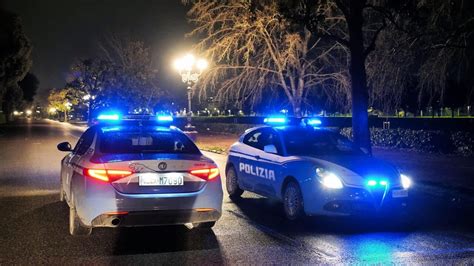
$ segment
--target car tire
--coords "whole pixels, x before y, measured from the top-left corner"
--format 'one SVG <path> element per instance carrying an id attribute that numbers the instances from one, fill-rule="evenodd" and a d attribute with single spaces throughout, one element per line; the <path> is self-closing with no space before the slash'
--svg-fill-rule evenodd
<path id="1" fill-rule="evenodd" d="M 226 188 L 230 198 L 233 200 L 237 200 L 240 198 L 244 191 L 239 187 L 237 174 L 233 166 L 229 166 L 226 172 Z"/>
<path id="2" fill-rule="evenodd" d="M 69 231 L 71 235 L 76 236 L 81 236 L 79 235 L 85 236 L 90 235 L 92 231 L 92 229 L 93 228 L 84 226 L 78 216 L 75 208 L 73 204 L 73 201 L 71 199 L 71 205 L 69 209 Z"/>
<path id="3" fill-rule="evenodd" d="M 299 219 L 303 216 L 304 212 L 304 208 L 302 195 L 301 190 L 298 184 L 293 181 L 287 183 L 283 192 L 283 199 L 284 211 L 286 216 L 288 220 L 294 221 Z"/>
<path id="4" fill-rule="evenodd" d="M 195 228 L 200 229 L 210 229 L 217 223 L 214 221 L 212 222 L 206 222 L 193 225 Z"/>

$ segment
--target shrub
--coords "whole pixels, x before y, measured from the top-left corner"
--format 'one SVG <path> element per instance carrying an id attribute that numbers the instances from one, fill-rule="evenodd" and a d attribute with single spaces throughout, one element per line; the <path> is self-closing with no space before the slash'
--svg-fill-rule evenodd
<path id="1" fill-rule="evenodd" d="M 474 134 L 471 132 L 457 131 L 453 132 L 436 130 L 417 130 L 397 128 L 398 129 L 392 129 L 370 128 L 372 144 L 375 146 L 393 148 L 408 149 L 421 152 L 440 153 L 452 153 L 467 156 L 474 156 Z M 352 133 L 351 128 L 342 128 L 340 133 L 350 138 Z"/>

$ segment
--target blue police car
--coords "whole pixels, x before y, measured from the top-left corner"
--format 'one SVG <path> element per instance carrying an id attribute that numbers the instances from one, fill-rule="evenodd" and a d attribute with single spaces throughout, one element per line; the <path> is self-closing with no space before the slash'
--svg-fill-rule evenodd
<path id="1" fill-rule="evenodd" d="M 393 165 L 369 155 L 357 147 L 345 137 L 331 130 L 320 128 L 321 121 L 317 119 L 305 119 L 295 125 L 288 123 L 288 119 L 283 117 L 265 118 L 266 125 L 249 129 L 231 146 L 226 167 L 226 187 L 231 199 L 238 200 L 244 191 L 250 191 L 260 195 L 282 201 L 287 219 L 294 220 L 304 215 L 340 216 L 387 210 L 404 209 L 412 181 L 409 177 L 399 172 Z"/>

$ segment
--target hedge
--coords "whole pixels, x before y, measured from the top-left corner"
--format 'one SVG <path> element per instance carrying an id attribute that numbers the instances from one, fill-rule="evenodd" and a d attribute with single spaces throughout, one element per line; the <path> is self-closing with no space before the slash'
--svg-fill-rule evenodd
<path id="1" fill-rule="evenodd" d="M 372 144 L 375 146 L 412 150 L 422 152 L 453 154 L 465 156 L 474 156 L 474 136 L 473 132 L 457 131 L 425 130 L 421 130 L 403 129 L 399 128 L 395 129 L 370 128 Z M 352 133 L 352 128 L 342 128 L 340 133 L 350 138 Z"/>
<path id="2" fill-rule="evenodd" d="M 375 146 L 399 149 L 406 149 L 421 152 L 439 153 L 448 154 L 453 154 L 465 156 L 474 156 L 474 132 L 468 131 L 453 131 L 431 130 L 424 130 L 406 129 L 400 128 L 392 129 L 370 128 L 372 144 Z M 241 134 L 247 129 L 258 125 L 246 124 L 214 123 L 195 123 L 196 129 L 200 132 L 210 131 L 216 133 Z M 341 128 L 340 133 L 350 138 L 352 134 L 351 128 Z"/>

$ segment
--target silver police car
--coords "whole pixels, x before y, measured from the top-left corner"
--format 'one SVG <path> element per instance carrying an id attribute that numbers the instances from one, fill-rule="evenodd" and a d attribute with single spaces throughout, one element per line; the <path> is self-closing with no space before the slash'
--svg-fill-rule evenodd
<path id="1" fill-rule="evenodd" d="M 60 201 L 66 201 L 69 206 L 69 230 L 72 235 L 89 235 L 94 227 L 128 227 L 183 224 L 190 228 L 212 228 L 221 215 L 223 194 L 218 166 L 210 159 L 204 156 L 192 141 L 179 129 L 168 124 L 173 120 L 168 116 L 151 116 L 146 119 L 126 119 L 117 114 L 103 114 L 98 116 L 98 123 L 88 128 L 82 135 L 74 148 L 67 142 L 60 143 L 57 149 L 68 153 L 61 162 L 60 184 Z"/>

